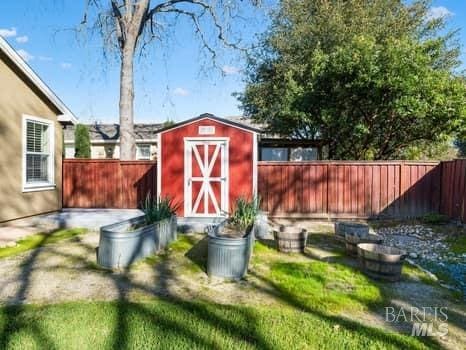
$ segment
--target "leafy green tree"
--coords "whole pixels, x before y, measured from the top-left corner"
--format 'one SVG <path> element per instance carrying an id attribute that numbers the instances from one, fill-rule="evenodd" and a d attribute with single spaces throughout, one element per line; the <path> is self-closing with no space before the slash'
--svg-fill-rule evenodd
<path id="1" fill-rule="evenodd" d="M 397 0 L 283 0 L 273 18 L 273 23 L 249 63 L 249 72 L 245 91 L 238 95 L 245 113 L 257 122 L 267 124 L 270 132 L 285 136 L 306 139 L 324 139 L 327 145 L 329 159 L 388 159 L 401 157 L 409 146 L 438 142 L 459 131 L 466 118 L 466 89 L 464 78 L 458 73 L 460 49 L 456 41 L 456 31 L 446 31 L 446 18 L 432 18 L 429 11 L 430 2 L 422 0 L 409 3 Z"/>
<path id="2" fill-rule="evenodd" d="M 75 158 L 90 158 L 91 154 L 91 150 L 90 139 L 89 131 L 87 126 L 82 124 L 77 124 L 75 130 Z"/>

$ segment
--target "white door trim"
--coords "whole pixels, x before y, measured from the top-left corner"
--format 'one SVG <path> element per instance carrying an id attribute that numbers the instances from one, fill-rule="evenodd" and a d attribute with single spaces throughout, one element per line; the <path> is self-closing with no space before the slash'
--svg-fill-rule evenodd
<path id="1" fill-rule="evenodd" d="M 184 217 L 211 217 L 224 216 L 228 215 L 228 206 L 229 202 L 228 198 L 229 192 L 229 137 L 184 137 Z M 214 152 L 215 158 L 220 156 L 221 162 L 221 177 L 212 177 L 209 176 L 213 168 L 215 162 L 209 161 L 205 152 L 203 160 L 196 147 L 195 149 L 192 145 L 206 145 L 210 144 L 219 145 Z M 221 185 L 220 203 L 218 203 L 210 185 L 205 182 L 201 185 L 200 193 L 204 192 L 204 196 L 199 195 L 193 205 L 192 200 L 192 180 L 202 180 L 209 177 L 209 181 L 219 181 Z M 213 214 L 203 213 L 194 213 L 196 212 L 202 198 L 200 197 L 204 197 L 204 208 L 208 208 L 209 196 L 218 212 Z M 192 170 L 193 154 L 204 176 L 202 177 L 192 177 Z M 224 146 L 220 146 L 223 142 Z"/>

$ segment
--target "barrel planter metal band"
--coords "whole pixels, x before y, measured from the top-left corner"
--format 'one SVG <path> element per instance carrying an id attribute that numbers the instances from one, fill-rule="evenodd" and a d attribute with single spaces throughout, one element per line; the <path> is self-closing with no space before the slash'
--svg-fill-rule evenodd
<path id="1" fill-rule="evenodd" d="M 247 272 L 254 242 L 254 228 L 252 228 L 246 236 L 238 238 L 223 237 L 215 234 L 219 229 L 218 227 L 209 231 L 208 240 L 208 248 L 207 271 L 208 275 L 218 277 L 224 278 L 239 279 L 245 276 Z"/>
<path id="2" fill-rule="evenodd" d="M 100 232 L 100 238 L 97 258 L 98 264 L 106 268 L 126 268 L 131 264 L 154 253 L 159 250 L 165 248 L 172 240 L 176 238 L 176 217 L 149 225 L 145 225 L 145 216 L 138 217 L 101 227 Z M 131 227 L 143 224 L 144 226 L 131 230 Z"/>
<path id="3" fill-rule="evenodd" d="M 402 250 L 393 247 L 369 243 L 358 244 L 358 258 L 361 266 L 364 272 L 371 277 L 389 281 L 397 281 L 401 278 L 402 266 L 406 257 L 406 252 Z"/>
<path id="4" fill-rule="evenodd" d="M 307 234 L 306 230 L 302 229 L 302 230 L 290 228 L 282 228 L 278 231 L 274 231 L 274 237 L 277 245 L 277 249 L 281 252 L 290 253 L 299 253 L 304 252 L 306 245 L 307 238 Z"/>
<path id="5" fill-rule="evenodd" d="M 345 245 L 347 254 L 351 256 L 357 256 L 358 252 L 357 245 L 363 243 L 368 243 L 381 244 L 383 241 L 383 237 L 379 235 L 375 234 L 370 234 L 358 235 L 348 234 L 349 233 L 345 234 Z"/>
<path id="6" fill-rule="evenodd" d="M 345 240 L 345 234 L 359 235 L 360 236 L 369 234 L 369 227 L 367 224 L 363 223 L 348 221 L 340 221 L 335 223 L 334 228 L 335 226 L 335 231 L 336 237 L 343 241 Z"/>

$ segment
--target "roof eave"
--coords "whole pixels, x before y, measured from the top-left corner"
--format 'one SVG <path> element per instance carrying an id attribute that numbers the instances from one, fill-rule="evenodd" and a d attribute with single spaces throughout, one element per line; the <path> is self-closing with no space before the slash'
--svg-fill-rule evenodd
<path id="1" fill-rule="evenodd" d="M 58 117 L 62 117 L 60 122 L 65 123 L 77 124 L 78 120 L 74 115 L 68 108 L 59 98 L 45 83 L 32 69 L 24 60 L 10 45 L 4 38 L 0 36 L 0 50 L 4 52 L 7 57 L 19 68 L 21 72 L 27 76 L 28 78 L 62 114 Z"/>

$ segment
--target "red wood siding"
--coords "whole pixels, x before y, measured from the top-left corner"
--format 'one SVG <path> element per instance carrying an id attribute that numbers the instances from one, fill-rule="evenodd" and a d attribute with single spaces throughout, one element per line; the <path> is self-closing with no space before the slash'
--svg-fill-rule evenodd
<path id="1" fill-rule="evenodd" d="M 63 207 L 94 208 L 137 208 L 148 192 L 156 194 L 156 163 L 152 161 L 130 161 L 108 160 L 97 160 L 65 159 L 63 162 Z"/>
<path id="2" fill-rule="evenodd" d="M 262 208 L 267 211 L 273 216 L 284 216 L 291 215 L 309 217 L 388 217 L 395 218 L 419 216 L 429 212 L 435 212 L 439 210 L 440 198 L 441 172 L 438 163 L 388 162 L 259 162 L 258 171 L 258 190 L 262 200 Z"/>
<path id="3" fill-rule="evenodd" d="M 441 198 L 440 212 L 454 219 L 466 222 L 466 159 L 457 159 L 457 160 L 442 162 L 441 167 L 442 171 L 441 184 L 442 185 Z"/>
<path id="4" fill-rule="evenodd" d="M 182 204 L 184 203 L 184 138 L 187 137 L 229 137 L 229 148 L 228 152 L 229 162 L 229 206 L 231 210 L 233 204 L 239 196 L 251 197 L 253 192 L 253 141 L 254 133 L 210 119 L 202 119 L 161 133 L 161 196 L 168 196 L 173 199 L 175 203 L 181 203 L 178 215 L 184 216 L 184 208 Z M 211 135 L 199 135 L 198 131 L 200 126 L 215 126 L 215 134 Z"/>

